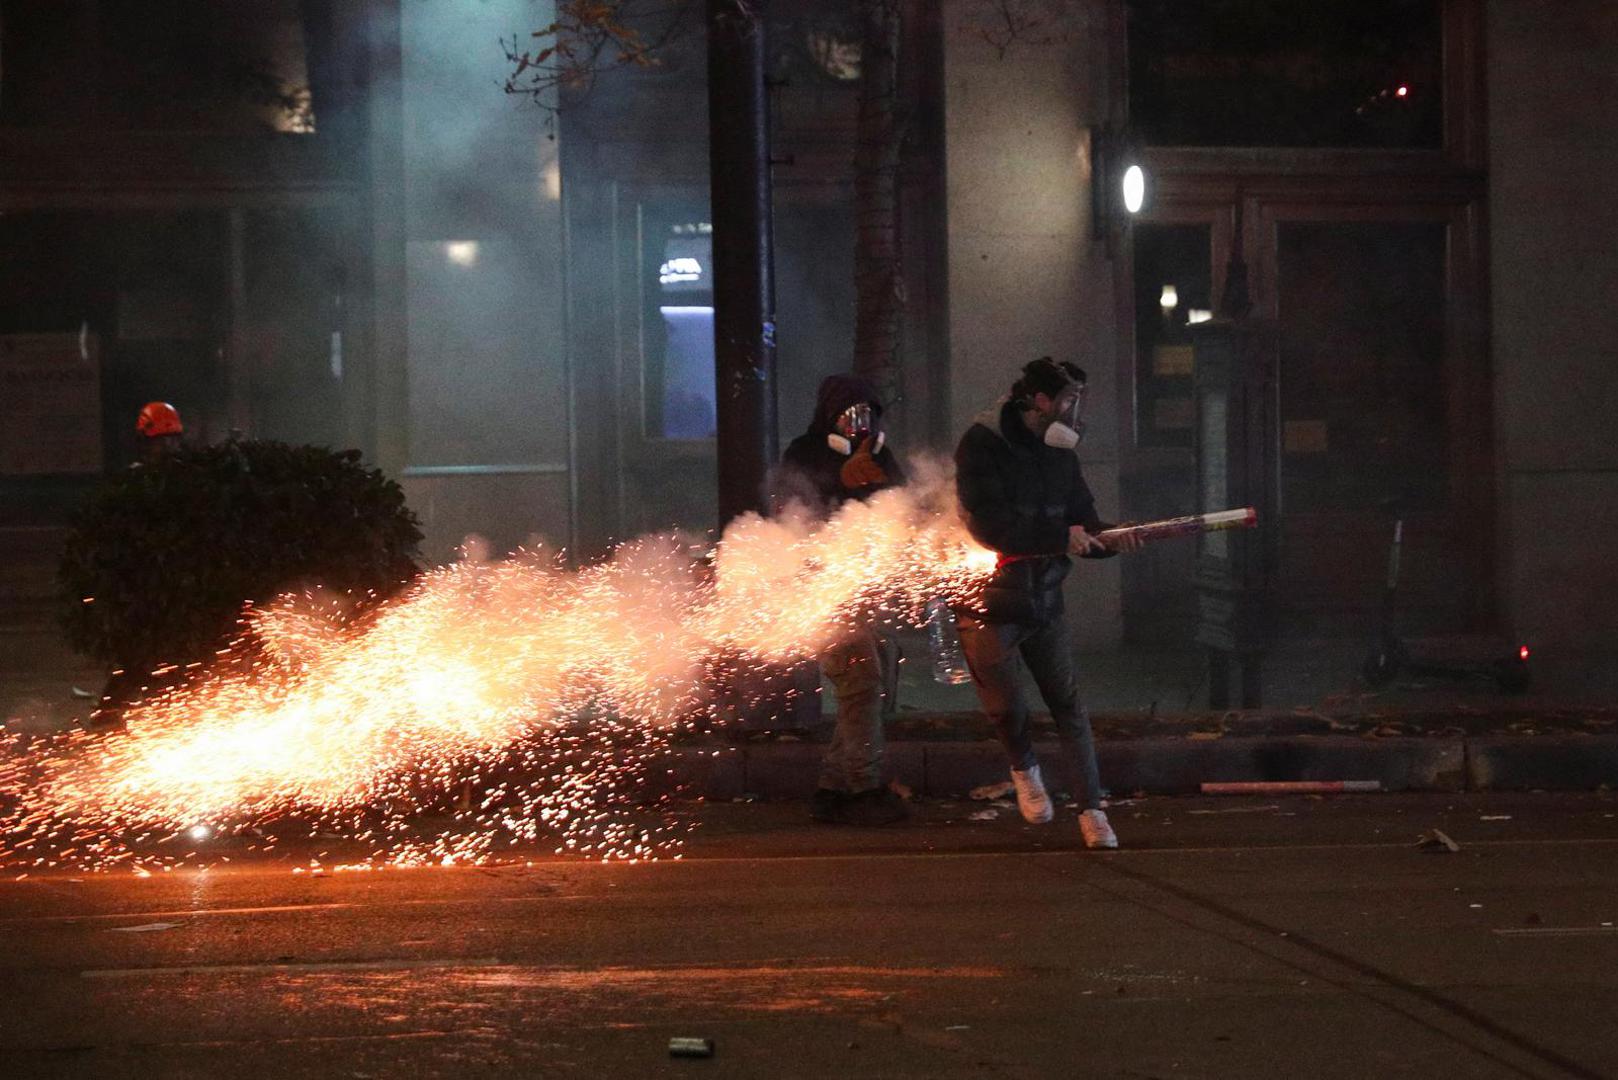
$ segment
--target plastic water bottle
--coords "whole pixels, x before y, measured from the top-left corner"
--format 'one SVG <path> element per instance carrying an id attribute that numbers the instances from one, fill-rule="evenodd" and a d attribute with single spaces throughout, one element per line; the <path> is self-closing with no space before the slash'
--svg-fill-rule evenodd
<path id="1" fill-rule="evenodd" d="M 972 677 L 965 660 L 952 612 L 943 597 L 933 597 L 926 602 L 925 615 L 932 662 L 933 677 L 939 684 L 956 685 L 970 682 Z"/>

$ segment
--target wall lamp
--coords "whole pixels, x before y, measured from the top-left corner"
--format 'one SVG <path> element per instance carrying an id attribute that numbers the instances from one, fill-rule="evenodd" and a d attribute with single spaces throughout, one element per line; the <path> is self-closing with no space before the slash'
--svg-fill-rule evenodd
<path id="1" fill-rule="evenodd" d="M 1091 176 L 1091 221 L 1093 238 L 1106 241 L 1109 258 L 1117 235 L 1128 226 L 1131 219 L 1151 203 L 1151 178 L 1144 166 L 1139 148 L 1127 134 L 1116 131 L 1109 125 L 1089 129 Z"/>

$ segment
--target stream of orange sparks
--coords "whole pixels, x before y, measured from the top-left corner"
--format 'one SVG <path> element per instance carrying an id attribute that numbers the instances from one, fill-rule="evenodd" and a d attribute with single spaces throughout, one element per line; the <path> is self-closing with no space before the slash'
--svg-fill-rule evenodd
<path id="1" fill-rule="evenodd" d="M 570 573 L 554 559 L 530 552 L 500 563 L 461 563 L 429 571 L 399 598 L 354 624 L 319 597 L 293 597 L 249 614 L 249 629 L 232 663 L 129 711 L 124 731 L 94 734 L 80 730 L 38 741 L 11 734 L 0 748 L 0 866 L 106 868 L 198 861 L 185 841 L 219 832 L 242 836 L 264 850 L 298 829 L 359 845 L 365 866 L 486 861 L 505 849 L 555 836 L 559 850 L 604 858 L 647 859 L 678 850 L 678 830 L 661 817 L 649 824 L 625 808 L 656 788 L 658 756 L 679 726 L 714 717 L 713 688 L 746 667 L 790 662 L 819 653 L 855 618 L 913 625 L 930 596 L 962 597 L 980 583 L 994 557 L 969 539 L 957 521 L 948 477 L 936 469 L 921 482 L 846 506 L 828 523 L 801 511 L 737 520 L 706 559 L 682 536 L 652 536 L 622 545 L 603 563 Z"/>

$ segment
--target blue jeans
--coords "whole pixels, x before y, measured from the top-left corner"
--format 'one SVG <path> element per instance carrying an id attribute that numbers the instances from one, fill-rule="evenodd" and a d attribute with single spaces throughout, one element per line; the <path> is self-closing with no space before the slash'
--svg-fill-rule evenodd
<path id="1" fill-rule="evenodd" d="M 1040 624 L 998 623 L 962 616 L 957 622 L 964 656 L 971 671 L 982 708 L 996 728 L 1013 769 L 1025 770 L 1038 762 L 1032 744 L 1029 708 L 1018 677 L 1025 663 L 1051 715 L 1065 750 L 1075 765 L 1075 796 L 1082 810 L 1100 808 L 1101 786 L 1090 719 L 1077 693 L 1069 635 L 1062 617 Z"/>

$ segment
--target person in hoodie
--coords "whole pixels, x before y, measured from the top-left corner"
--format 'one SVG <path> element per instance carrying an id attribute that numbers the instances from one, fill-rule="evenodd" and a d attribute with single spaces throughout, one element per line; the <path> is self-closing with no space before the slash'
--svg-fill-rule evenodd
<path id="1" fill-rule="evenodd" d="M 777 501 L 797 501 L 830 518 L 848 500 L 863 500 L 886 488 L 904 484 L 904 475 L 882 429 L 883 406 L 871 384 L 857 376 L 840 374 L 827 377 L 820 385 L 815 412 L 809 428 L 787 446 L 777 478 Z M 833 685 L 837 704 L 836 724 L 811 803 L 811 817 L 822 822 L 861 825 L 889 824 L 908 815 L 903 801 L 882 783 L 881 665 L 878 636 L 869 626 L 850 626 L 844 636 L 819 656 L 821 667 Z"/>
<path id="2" fill-rule="evenodd" d="M 1116 551 L 1095 537 L 1110 526 L 1099 517 L 1075 450 L 1082 437 L 1086 376 L 1076 365 L 1043 357 L 1027 364 L 1007 396 L 979 416 L 960 440 L 955 454 L 958 506 L 964 523 L 975 540 L 999 554 L 995 571 L 972 606 L 956 611 L 961 643 L 983 710 L 996 728 L 1007 753 L 1020 812 L 1031 823 L 1050 822 L 1054 813 L 1032 745 L 1028 707 L 1019 680 L 1020 668 L 1026 664 L 1075 765 L 1081 834 L 1087 848 L 1116 848 L 1118 840 L 1100 806 L 1101 786 L 1089 717 L 1077 694 L 1062 588 L 1073 557 L 1102 558 L 1140 546 L 1137 539 L 1116 540 Z"/>

